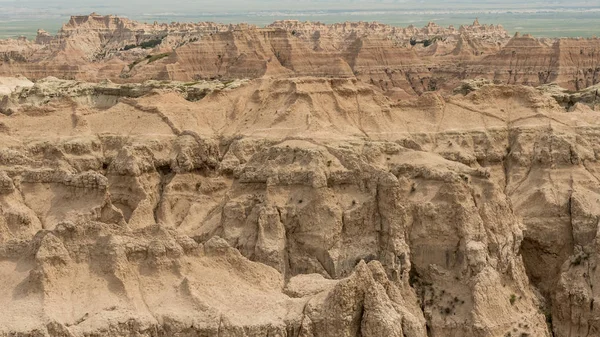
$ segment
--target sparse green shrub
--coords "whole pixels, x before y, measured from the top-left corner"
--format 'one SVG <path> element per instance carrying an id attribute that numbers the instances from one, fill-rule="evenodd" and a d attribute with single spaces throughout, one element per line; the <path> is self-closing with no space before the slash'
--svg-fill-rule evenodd
<path id="1" fill-rule="evenodd" d="M 125 51 L 130 50 L 136 48 L 149 49 L 153 48 L 160 44 L 164 38 L 165 37 L 160 37 L 162 38 L 147 41 L 143 42 L 138 45 L 134 44 L 126 45 L 121 49 Z"/>
<path id="2" fill-rule="evenodd" d="M 509 300 L 511 305 L 515 305 L 513 304 L 515 303 L 517 298 L 515 294 L 511 294 L 510 298 Z"/>
<path id="3" fill-rule="evenodd" d="M 171 55 L 171 53 L 161 53 L 163 54 L 153 55 L 148 55 L 151 57 L 147 57 L 148 59 L 148 63 L 151 63 L 156 61 L 167 57 Z"/>
<path id="4" fill-rule="evenodd" d="M 409 40 L 411 46 L 415 46 L 417 44 L 423 44 L 424 47 L 427 47 L 431 45 L 437 41 L 445 41 L 445 39 L 444 39 L 439 36 L 435 36 L 429 39 L 425 39 L 420 41 L 415 39 L 416 38 L 411 38 L 410 41 Z"/>
<path id="5" fill-rule="evenodd" d="M 130 64 L 129 65 L 129 70 L 132 70 L 135 66 L 143 61 L 143 59 L 139 59 L 135 61 Z"/>
<path id="6" fill-rule="evenodd" d="M 163 38 L 159 39 L 156 39 L 143 42 L 138 46 L 142 48 L 145 49 L 155 48 L 153 47 L 155 47 L 161 43 L 162 43 Z"/>

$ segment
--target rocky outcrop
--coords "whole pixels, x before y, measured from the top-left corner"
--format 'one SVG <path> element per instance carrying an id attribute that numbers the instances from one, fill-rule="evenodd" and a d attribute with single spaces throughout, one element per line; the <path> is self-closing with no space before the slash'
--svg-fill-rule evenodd
<path id="1" fill-rule="evenodd" d="M 7 98 L 15 109 L 0 116 L 0 214 L 0 297 L 5 308 L 0 314 L 0 334 L 57 336 L 122 335 L 438 336 L 591 336 L 596 332 L 595 270 L 598 218 L 597 137 L 594 88 L 575 93 L 553 86 L 497 85 L 485 80 L 463 83 L 452 97 L 432 92 L 398 102 L 381 93 L 377 86 L 349 77 L 268 77 L 234 82 L 147 82 L 138 84 L 86 83 L 49 78 L 12 91 Z M 205 94 L 189 99 L 201 87 Z M 564 100 L 577 102 L 568 109 Z"/>
<path id="2" fill-rule="evenodd" d="M 528 35 L 510 37 L 501 26 L 481 25 L 477 20 L 471 25 L 444 28 L 432 23 L 423 28 L 390 26 L 376 23 L 350 22 L 329 25 L 294 21 L 279 21 L 262 28 L 246 24 L 226 25 L 211 23 L 144 24 L 121 17 L 92 14 L 88 16 L 74 16 L 54 37 L 41 29 L 35 41 L 7 40 L 0 42 L 0 74 L 7 76 L 23 75 L 31 79 L 40 79 L 50 76 L 71 80 L 99 81 L 107 79 L 117 83 L 162 80 L 188 81 L 219 79 L 259 78 L 265 76 L 284 77 L 313 76 L 355 78 L 375 86 L 392 97 L 415 95 L 438 90 L 450 92 L 465 79 L 486 78 L 498 84 L 521 84 L 537 86 L 554 82 L 569 90 L 580 90 L 598 83 L 597 60 L 598 39 L 537 39 Z"/>

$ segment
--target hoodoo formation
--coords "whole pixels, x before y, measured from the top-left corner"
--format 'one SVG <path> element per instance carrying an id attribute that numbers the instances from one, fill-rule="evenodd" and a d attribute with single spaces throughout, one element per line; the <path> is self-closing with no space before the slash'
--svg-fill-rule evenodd
<path id="1" fill-rule="evenodd" d="M 600 152 L 600 39 L 540 39 L 527 35 L 510 35 L 500 26 L 479 24 L 445 28 L 435 25 L 402 28 L 363 22 L 330 24 L 280 20 L 266 27 L 204 23 L 146 24 L 119 17 L 94 15 L 73 17 L 55 36 L 40 30 L 36 39 L 0 40 L 0 336 L 81 337 L 85 336 L 474 337 L 600 337 L 600 302 L 595 300 L 600 288 Z"/>

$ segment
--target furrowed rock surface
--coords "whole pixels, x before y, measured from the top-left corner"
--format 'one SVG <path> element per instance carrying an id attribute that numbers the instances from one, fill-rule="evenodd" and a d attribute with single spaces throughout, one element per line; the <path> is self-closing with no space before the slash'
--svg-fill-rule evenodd
<path id="1" fill-rule="evenodd" d="M 386 96 L 379 87 L 354 77 L 292 76 L 230 81 L 146 82 L 136 84 L 90 83 L 49 78 L 32 83 L 22 79 L 2 79 L 10 93 L 2 99 L 10 109 L 0 114 L 0 295 L 0 335 L 13 336 L 409 336 L 592 336 L 597 333 L 596 272 L 600 187 L 598 177 L 598 117 L 594 87 L 576 93 L 554 86 L 497 85 L 485 80 L 463 83 L 452 96 L 429 91 L 417 98 L 399 101 Z"/>
<path id="2" fill-rule="evenodd" d="M 204 23 L 143 24 L 121 17 L 93 15 L 74 17 L 54 36 L 40 29 L 35 42 L 24 39 L 0 41 L 0 74 L 14 76 L 0 78 L 0 304 L 0 336 L 324 336 L 481 337 L 534 336 L 579 337 L 600 335 L 598 288 L 600 193 L 597 39 L 537 39 L 528 35 L 510 37 L 502 27 L 482 24 L 445 28 L 434 25 L 401 28 L 374 23 L 325 24 L 280 20 L 266 27 Z"/>
<path id="3" fill-rule="evenodd" d="M 307 76 L 355 78 L 378 87 L 390 97 L 403 98 L 437 90 L 450 91 L 467 79 L 486 78 L 497 84 L 521 84 L 537 86 L 554 82 L 569 90 L 580 90 L 598 83 L 598 59 L 599 39 L 537 39 L 528 35 L 510 37 L 502 26 L 482 25 L 476 20 L 472 25 L 445 28 L 432 23 L 422 28 L 411 26 L 402 28 L 375 23 L 344 23 L 327 25 L 316 22 L 278 21 L 263 28 L 245 24 L 231 25 L 199 23 L 146 24 L 115 16 L 103 16 L 93 13 L 87 16 L 75 16 L 54 36 L 40 29 L 34 42 L 24 39 L 0 41 L 0 75 L 11 76 L 22 75 L 34 80 L 52 76 L 60 78 L 93 81 L 108 79 L 114 82 L 140 82 L 148 80 L 165 80 L 190 81 L 215 79 L 258 78 L 265 76 L 288 78 Z"/>

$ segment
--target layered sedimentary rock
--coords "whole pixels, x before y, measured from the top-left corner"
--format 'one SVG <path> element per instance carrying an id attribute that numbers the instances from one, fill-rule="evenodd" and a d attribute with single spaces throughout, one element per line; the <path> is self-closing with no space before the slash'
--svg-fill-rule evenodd
<path id="1" fill-rule="evenodd" d="M 464 79 L 487 78 L 498 84 L 523 84 L 536 86 L 555 82 L 567 89 L 578 90 L 598 83 L 597 51 L 600 47 L 598 39 L 537 39 L 527 35 L 510 37 L 501 26 L 482 25 L 477 21 L 467 26 L 444 28 L 432 23 L 423 28 L 409 27 L 404 28 L 374 23 L 347 23 L 330 25 L 293 21 L 279 21 L 262 28 L 250 25 L 226 25 L 211 23 L 146 24 L 119 17 L 93 14 L 74 17 L 54 36 L 41 29 L 35 41 L 7 40 L 0 42 L 0 74 L 10 76 L 23 75 L 31 79 L 39 79 L 49 76 L 61 78 L 94 81 L 109 79 L 114 82 L 138 82 L 148 80 L 175 80 L 186 81 L 211 79 L 258 78 L 266 75 L 279 77 L 322 76 L 356 78 L 379 87 L 391 97 L 399 98 L 439 90 L 450 91 Z"/>
<path id="2" fill-rule="evenodd" d="M 553 86 L 496 85 L 486 80 L 465 83 L 449 96 L 431 93 L 398 102 L 382 93 L 380 87 L 352 77 L 294 77 L 288 76 L 230 82 L 149 82 L 134 84 L 88 83 L 50 78 L 32 84 L 24 79 L 4 79 L 6 109 L 0 115 L 0 300 L 0 335 L 43 336 L 136 335 L 149 336 L 551 336 L 592 336 L 597 333 L 596 271 L 600 184 L 598 180 L 598 131 L 594 88 L 575 93 Z"/>
<path id="3" fill-rule="evenodd" d="M 0 79 L 0 335 L 13 336 L 415 336 L 538 336 L 579 337 L 600 335 L 597 270 L 600 209 L 598 57 L 598 39 L 537 39 L 528 35 L 510 37 L 502 27 L 478 24 L 445 28 L 435 25 L 402 28 L 374 23 L 323 24 L 281 20 L 263 28 L 248 25 L 140 23 L 123 18 L 93 14 L 73 18 L 54 36 L 40 29 L 35 42 L 24 39 L 0 41 L 0 74 L 16 76 Z"/>

